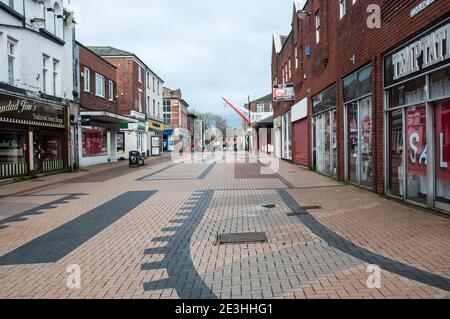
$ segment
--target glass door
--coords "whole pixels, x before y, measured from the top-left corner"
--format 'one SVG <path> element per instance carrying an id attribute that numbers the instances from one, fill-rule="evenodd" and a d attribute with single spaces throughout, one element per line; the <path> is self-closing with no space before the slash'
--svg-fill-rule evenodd
<path id="1" fill-rule="evenodd" d="M 347 105 L 347 133 L 348 138 L 347 142 L 348 162 L 348 180 L 353 183 L 358 184 L 359 182 L 359 134 L 358 105 L 356 101 Z"/>
<path id="2" fill-rule="evenodd" d="M 428 189 L 427 156 L 427 136 L 426 121 L 427 123 L 426 108 L 425 104 L 420 106 L 407 107 L 406 112 L 406 119 L 407 167 L 406 185 L 407 191 L 407 199 L 423 204 L 427 204 Z"/>
<path id="3" fill-rule="evenodd" d="M 372 156 L 372 97 L 368 97 L 363 99 L 359 103 L 359 130 L 360 138 L 359 136 L 360 144 L 359 142 L 360 150 L 360 184 L 367 187 L 373 187 Z"/>
<path id="4" fill-rule="evenodd" d="M 435 147 L 436 153 L 435 155 L 436 171 L 435 195 L 436 207 L 450 211 L 450 102 L 449 100 L 442 102 L 435 105 L 435 121 L 436 125 L 435 140 Z"/>
<path id="5" fill-rule="evenodd" d="M 33 151 L 34 171 L 38 174 L 43 173 L 43 158 L 42 139 L 42 135 L 40 132 L 34 131 L 33 138 Z"/>

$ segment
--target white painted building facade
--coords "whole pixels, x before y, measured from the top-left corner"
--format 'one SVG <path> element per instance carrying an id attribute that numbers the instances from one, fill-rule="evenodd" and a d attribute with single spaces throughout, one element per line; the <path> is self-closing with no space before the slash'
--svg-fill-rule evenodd
<path id="1" fill-rule="evenodd" d="M 73 15 L 64 9 L 65 2 L 61 0 L 0 0 L 0 135 L 0 179 L 11 178 L 26 175 L 36 175 L 69 169 L 73 163 L 74 146 L 70 115 L 76 113 L 74 100 L 73 53 L 74 34 L 73 23 Z M 24 105 L 29 107 L 22 110 Z"/>

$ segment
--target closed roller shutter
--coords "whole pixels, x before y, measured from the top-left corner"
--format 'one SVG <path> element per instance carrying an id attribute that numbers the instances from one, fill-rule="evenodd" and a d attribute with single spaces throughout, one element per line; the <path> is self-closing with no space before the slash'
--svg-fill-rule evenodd
<path id="1" fill-rule="evenodd" d="M 304 166 L 308 166 L 308 148 L 309 150 L 308 143 L 308 119 L 304 119 L 293 123 L 293 132 L 294 154 L 294 163 Z"/>

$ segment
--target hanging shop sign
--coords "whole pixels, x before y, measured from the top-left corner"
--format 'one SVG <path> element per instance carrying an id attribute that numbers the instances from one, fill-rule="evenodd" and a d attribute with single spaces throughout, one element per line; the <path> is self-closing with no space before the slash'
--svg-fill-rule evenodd
<path id="1" fill-rule="evenodd" d="M 388 86 L 397 82 L 411 77 L 420 72 L 424 72 L 434 67 L 438 67 L 450 61 L 450 21 L 447 20 L 445 23 L 433 28 L 422 35 L 396 50 L 391 54 L 385 57 L 385 85 Z"/>
<path id="2" fill-rule="evenodd" d="M 33 100 L 2 94 L 0 94 L 0 122 L 5 122 L 29 125 L 64 128 L 64 107 L 48 104 Z"/>
<path id="3" fill-rule="evenodd" d="M 275 85 L 273 88 L 273 97 L 274 101 L 291 101 L 295 100 L 295 95 L 294 86 L 291 84 L 278 84 L 280 85 Z"/>

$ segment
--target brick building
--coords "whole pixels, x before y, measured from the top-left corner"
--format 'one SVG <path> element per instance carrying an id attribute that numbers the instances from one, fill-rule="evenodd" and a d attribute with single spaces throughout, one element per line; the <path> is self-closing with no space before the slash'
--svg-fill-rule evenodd
<path id="1" fill-rule="evenodd" d="M 450 124 L 449 112 L 450 80 L 449 76 L 450 48 L 450 1 L 433 2 L 416 0 L 399 1 L 365 0 L 338 0 L 334 1 L 311 0 L 307 1 L 295 1 L 294 6 L 291 32 L 287 39 L 274 34 L 272 65 L 272 84 L 293 83 L 295 90 L 295 102 L 274 102 L 275 124 L 281 132 L 281 140 L 286 143 L 290 116 L 293 129 L 292 156 L 293 160 L 321 173 L 345 181 L 422 206 L 450 211 L 450 173 L 447 168 L 450 157 Z M 284 158 L 290 159 L 286 147 L 282 146 Z M 289 60 L 293 69 L 290 76 Z"/>
<path id="2" fill-rule="evenodd" d="M 164 87 L 163 90 L 163 114 L 165 126 L 164 139 L 164 151 L 173 151 L 178 143 L 184 148 L 190 146 L 188 138 L 191 134 L 188 129 L 188 112 L 189 104 L 183 99 L 181 89 L 174 90 Z"/>
<path id="3" fill-rule="evenodd" d="M 117 75 L 117 70 L 115 66 L 102 58 L 77 41 L 76 48 L 79 58 L 80 91 L 80 106 L 81 124 L 78 129 L 78 137 L 79 163 L 81 167 L 117 161 L 117 150 L 122 150 L 124 141 L 120 133 L 120 124 L 125 124 L 132 123 L 137 121 L 118 114 L 117 109 L 117 87 L 116 83 Z"/>
<path id="4" fill-rule="evenodd" d="M 162 135 L 164 128 L 164 124 L 161 119 L 161 110 L 156 108 L 157 102 L 154 103 L 148 90 L 153 90 L 153 83 L 146 83 L 154 77 L 161 89 L 163 81 L 153 73 L 149 67 L 138 57 L 134 54 L 129 52 L 111 47 L 95 46 L 89 48 L 103 58 L 115 66 L 117 70 L 117 109 L 119 114 L 126 115 L 138 120 L 138 123 L 121 124 L 124 142 L 123 153 L 118 152 L 120 157 L 127 158 L 129 151 L 136 150 L 148 155 L 150 154 L 151 144 L 150 145 L 151 137 L 157 133 L 162 139 Z M 156 87 L 155 83 L 155 96 L 157 96 Z M 149 123 L 146 122 L 150 119 Z"/>
<path id="5" fill-rule="evenodd" d="M 272 136 L 271 134 L 273 126 L 273 94 L 269 94 L 265 96 L 257 99 L 250 102 L 249 106 L 246 104 L 246 109 L 250 109 L 250 115 L 251 123 L 253 123 L 253 127 L 252 134 L 250 140 L 250 149 L 254 151 L 261 151 L 267 153 L 273 153 L 273 149 Z"/>

